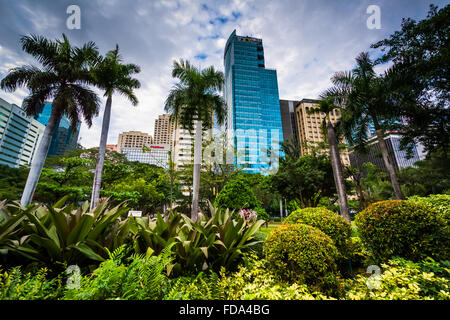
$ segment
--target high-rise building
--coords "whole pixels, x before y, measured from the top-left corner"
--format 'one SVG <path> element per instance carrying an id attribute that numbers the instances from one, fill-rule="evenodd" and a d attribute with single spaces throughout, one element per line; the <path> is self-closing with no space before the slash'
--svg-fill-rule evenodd
<path id="1" fill-rule="evenodd" d="M 128 132 L 124 132 L 119 134 L 118 142 L 117 146 L 118 152 L 122 152 L 122 148 L 141 148 L 145 145 L 149 145 L 153 143 L 153 141 L 152 137 L 148 133 L 144 133 L 139 131 L 130 131 Z"/>
<path id="2" fill-rule="evenodd" d="M 56 124 L 47 156 L 58 155 L 56 156 L 61 156 L 76 149 L 81 124 L 79 121 L 75 129 L 71 127 L 70 122 L 66 115 L 63 115 L 59 122 Z M 46 102 L 41 113 L 34 118 L 41 123 L 46 126 L 50 118 L 52 110 L 52 104 Z"/>
<path id="3" fill-rule="evenodd" d="M 295 108 L 301 101 L 285 100 L 280 100 L 280 108 L 282 124 L 283 136 L 283 141 L 290 141 L 298 145 L 298 129 Z"/>
<path id="4" fill-rule="evenodd" d="M 324 137 L 322 129 L 322 123 L 326 116 L 326 114 L 322 112 L 316 112 L 309 114 L 310 110 L 316 108 L 319 100 L 309 99 L 304 99 L 299 102 L 295 108 L 297 122 L 299 143 L 302 156 L 303 155 L 310 154 L 313 148 L 317 146 L 319 143 L 324 141 Z M 340 152 L 342 164 L 349 166 L 350 162 L 347 149 L 345 149 Z M 339 110 L 335 109 L 330 115 L 330 119 L 333 124 L 337 122 L 341 115 Z M 345 143 L 344 138 L 340 143 Z"/>
<path id="5" fill-rule="evenodd" d="M 175 125 L 174 121 L 171 121 L 170 116 L 170 114 L 164 114 L 158 116 L 158 119 L 155 119 L 155 125 L 154 130 L 153 143 L 158 144 L 166 144 L 170 145 L 172 140 L 172 136 L 175 130 Z"/>
<path id="6" fill-rule="evenodd" d="M 415 162 L 422 160 L 420 147 L 413 145 L 411 155 L 408 155 L 407 151 L 400 148 L 401 135 L 394 132 L 392 132 L 384 136 L 385 143 L 387 147 L 390 160 L 393 165 L 395 170 L 397 170 L 414 165 Z M 367 150 L 363 153 L 357 153 L 354 149 L 350 149 L 349 154 L 350 162 L 352 166 L 359 167 L 366 162 L 370 162 L 374 164 L 379 168 L 386 171 L 378 141 L 376 134 L 371 137 L 367 141 Z"/>
<path id="7" fill-rule="evenodd" d="M 31 117 L 27 116 L 24 110 L 15 104 L 11 104 L 0 98 L 0 163 L 12 167 L 16 167 L 29 165 L 32 163 L 33 157 L 41 141 L 45 128 L 45 126 Z"/>
<path id="8" fill-rule="evenodd" d="M 225 80 L 224 95 L 228 110 L 225 126 L 229 142 L 233 144 L 235 151 L 235 164 L 245 172 L 254 173 L 264 173 L 268 170 L 278 166 L 278 158 L 284 156 L 278 143 L 283 142 L 282 125 L 276 70 L 266 69 L 262 39 L 238 36 L 234 30 L 226 43 L 224 54 Z"/>

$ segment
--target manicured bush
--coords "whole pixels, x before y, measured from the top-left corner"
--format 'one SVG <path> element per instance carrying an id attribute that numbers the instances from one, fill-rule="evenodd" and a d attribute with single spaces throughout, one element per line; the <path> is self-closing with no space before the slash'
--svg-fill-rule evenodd
<path id="1" fill-rule="evenodd" d="M 257 214 L 257 219 L 260 220 L 264 220 L 266 223 L 270 221 L 270 216 L 266 211 L 265 209 L 260 207 L 257 207 L 253 209 Z"/>
<path id="2" fill-rule="evenodd" d="M 334 242 L 340 254 L 340 258 L 348 257 L 348 242 L 351 235 L 351 225 L 341 216 L 336 213 L 325 208 L 318 207 L 316 208 L 306 208 L 297 210 L 291 213 L 283 222 L 284 224 L 301 223 L 313 226 L 313 227 L 317 228 L 329 236 Z"/>
<path id="3" fill-rule="evenodd" d="M 318 229 L 308 225 L 302 224 L 286 224 L 278 227 L 271 232 L 265 241 L 264 252 L 266 258 L 269 262 L 276 274 L 285 280 L 296 281 L 313 285 L 318 285 L 323 288 L 335 285 L 337 268 L 335 260 L 339 255 L 333 241 L 330 237 Z"/>
<path id="4" fill-rule="evenodd" d="M 385 261 L 394 256 L 402 257 L 410 260 L 417 261 L 421 260 L 429 256 L 438 260 L 440 259 L 447 260 L 449 256 L 448 248 L 450 239 L 448 227 L 442 217 L 430 207 L 416 202 L 397 200 L 391 200 L 374 203 L 356 216 L 355 222 L 358 228 L 359 235 L 375 261 Z"/>
<path id="5" fill-rule="evenodd" d="M 419 203 L 429 206 L 435 210 L 439 214 L 443 217 L 447 224 L 450 225 L 450 195 L 444 194 L 437 194 L 435 195 L 430 195 L 426 197 L 415 196 L 408 198 L 408 201 Z"/>
<path id="6" fill-rule="evenodd" d="M 367 276 L 358 275 L 355 281 L 348 280 L 348 287 L 346 291 L 346 299 L 355 300 L 428 300 L 432 299 L 441 300 L 450 300 L 450 283 L 449 279 L 450 275 L 448 261 L 447 264 L 438 263 L 429 258 L 419 263 L 415 263 L 399 258 L 390 260 L 387 264 L 382 264 L 380 269 L 381 273 L 378 277 L 374 275 L 365 277 Z"/>

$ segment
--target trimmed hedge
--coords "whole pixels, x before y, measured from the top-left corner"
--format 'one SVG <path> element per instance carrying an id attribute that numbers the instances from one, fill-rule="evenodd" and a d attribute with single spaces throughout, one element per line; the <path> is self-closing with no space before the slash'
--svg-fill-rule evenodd
<path id="1" fill-rule="evenodd" d="M 275 272 L 283 279 L 290 281 L 296 281 L 313 285 L 326 286 L 330 285 L 332 281 L 336 282 L 337 268 L 335 260 L 338 255 L 338 252 L 332 239 L 327 235 L 318 229 L 305 224 L 286 224 L 278 227 L 270 233 L 265 242 L 263 250 L 266 258 L 269 262 Z"/>
<path id="2" fill-rule="evenodd" d="M 418 261 L 430 257 L 437 259 L 447 260 L 449 257 L 448 249 L 449 245 L 449 231 L 445 221 L 438 213 L 428 206 L 420 203 L 402 200 L 390 200 L 374 203 L 357 215 L 355 221 L 358 228 L 359 235 L 375 261 L 383 262 L 395 256 L 402 257 L 414 261 Z"/>
<path id="3" fill-rule="evenodd" d="M 329 236 L 334 242 L 339 252 L 341 257 L 347 257 L 349 253 L 348 243 L 351 235 L 351 226 L 343 217 L 332 211 L 325 208 L 318 207 L 316 208 L 306 208 L 297 210 L 291 213 L 283 222 L 283 224 L 301 223 L 309 225 L 317 228 Z"/>
<path id="4" fill-rule="evenodd" d="M 408 201 L 419 203 L 426 205 L 432 208 L 440 215 L 446 220 L 447 226 L 450 226 L 450 195 L 442 194 L 437 194 L 435 195 L 430 195 L 426 197 L 415 196 L 408 198 Z"/>

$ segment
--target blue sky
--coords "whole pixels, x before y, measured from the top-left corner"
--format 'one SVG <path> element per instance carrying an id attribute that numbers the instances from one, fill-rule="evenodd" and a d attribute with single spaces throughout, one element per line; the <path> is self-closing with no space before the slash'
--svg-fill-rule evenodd
<path id="1" fill-rule="evenodd" d="M 235 28 L 238 34 L 262 38 L 265 50 L 266 68 L 277 69 L 280 99 L 316 98 L 320 92 L 330 86 L 330 78 L 335 72 L 351 69 L 358 53 L 370 50 L 370 44 L 383 39 L 400 28 L 402 18 L 409 17 L 416 19 L 425 19 L 430 2 L 442 7 L 450 1 L 398 0 L 367 1 L 307 0 L 234 0 L 212 1 L 174 0 L 85 0 L 81 1 L 51 0 L 0 0 L 0 78 L 4 77 L 10 68 L 23 64 L 37 64 L 32 58 L 22 52 L 19 43 L 20 35 L 33 33 L 55 38 L 65 32 L 73 43 L 79 45 L 91 40 L 96 42 L 101 52 L 105 53 L 118 43 L 125 61 L 141 65 L 142 72 L 137 76 L 143 85 L 136 93 L 140 102 L 137 107 L 133 107 L 123 98 L 117 95 L 113 99 L 113 109 L 108 143 L 117 143 L 118 134 L 123 131 L 137 130 L 153 134 L 155 117 L 163 113 L 164 101 L 173 83 L 170 73 L 173 59 L 185 58 L 202 68 L 211 65 L 223 71 L 223 52 L 226 39 Z M 86 147 L 98 146 L 101 127 L 101 117 L 97 117 L 90 129 L 83 123 L 81 129 L 81 144 Z M 66 8 L 72 4 L 78 5 L 81 10 L 81 30 L 68 30 L 66 26 Z M 368 29 L 365 22 L 369 16 L 366 12 L 368 5 L 378 5 L 381 10 L 381 29 Z M 21 89 L 13 93 L 0 92 L 0 98 L 20 105 L 28 91 Z M 374 58 L 380 52 L 371 52 Z"/>

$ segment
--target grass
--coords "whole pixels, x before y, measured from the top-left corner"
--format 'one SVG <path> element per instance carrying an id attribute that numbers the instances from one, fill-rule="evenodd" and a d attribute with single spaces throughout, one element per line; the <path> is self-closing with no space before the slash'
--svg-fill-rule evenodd
<path id="1" fill-rule="evenodd" d="M 264 225 L 260 227 L 259 231 L 265 233 L 267 236 L 271 231 L 271 230 L 281 225 L 281 222 L 271 222 L 267 225 L 269 226 Z"/>

